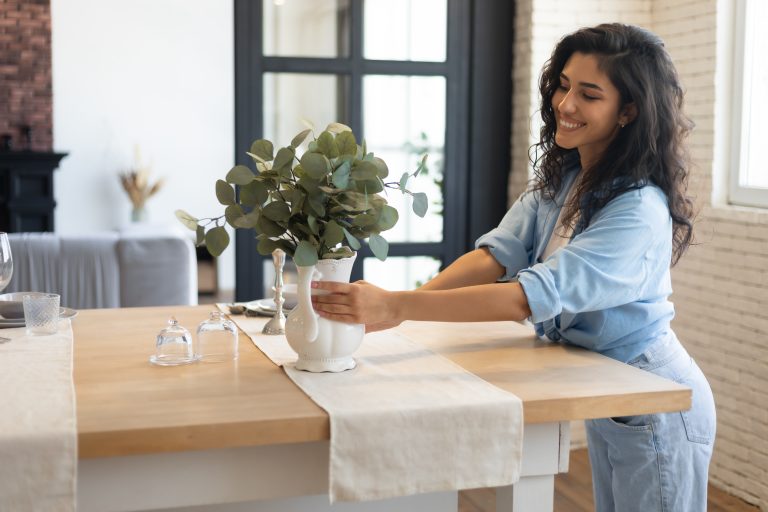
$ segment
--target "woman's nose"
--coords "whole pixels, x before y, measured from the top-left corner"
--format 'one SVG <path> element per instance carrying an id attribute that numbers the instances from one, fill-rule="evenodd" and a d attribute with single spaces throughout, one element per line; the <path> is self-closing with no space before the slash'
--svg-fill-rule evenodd
<path id="1" fill-rule="evenodd" d="M 571 91 L 568 91 L 558 105 L 559 112 L 564 113 L 573 113 L 575 109 L 574 103 L 572 99 Z"/>

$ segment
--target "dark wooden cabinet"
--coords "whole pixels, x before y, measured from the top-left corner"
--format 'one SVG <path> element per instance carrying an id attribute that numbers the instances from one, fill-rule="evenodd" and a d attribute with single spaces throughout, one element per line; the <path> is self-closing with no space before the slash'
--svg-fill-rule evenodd
<path id="1" fill-rule="evenodd" d="M 9 232 L 25 232 L 54 231 L 54 210 L 56 205 L 53 188 L 53 173 L 66 153 L 19 151 L 0 152 L 0 231 Z"/>

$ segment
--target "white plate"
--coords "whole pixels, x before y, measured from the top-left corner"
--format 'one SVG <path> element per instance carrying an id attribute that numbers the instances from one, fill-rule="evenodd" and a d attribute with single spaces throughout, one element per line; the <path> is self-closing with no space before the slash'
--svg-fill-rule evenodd
<path id="1" fill-rule="evenodd" d="M 8 328 L 23 327 L 25 326 L 25 322 L 23 318 L 19 318 L 7 319 L 0 318 L 0 328 Z M 70 319 L 75 317 L 78 313 L 78 311 L 70 308 L 62 307 L 60 309 L 60 319 Z"/>
<path id="2" fill-rule="evenodd" d="M 276 312 L 276 306 L 273 299 L 262 299 L 258 300 L 255 300 L 244 304 L 244 307 L 249 310 L 257 313 L 270 316 Z M 286 314 L 290 312 L 292 308 L 284 306 L 283 310 Z"/>

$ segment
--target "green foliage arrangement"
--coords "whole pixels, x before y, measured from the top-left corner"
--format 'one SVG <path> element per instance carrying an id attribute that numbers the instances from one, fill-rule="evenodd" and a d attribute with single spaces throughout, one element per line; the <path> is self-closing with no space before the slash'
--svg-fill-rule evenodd
<path id="1" fill-rule="evenodd" d="M 418 175 L 426 166 L 426 154 L 422 157 L 416 171 L 412 173 L 404 172 L 398 182 L 386 182 L 389 172 L 387 165 L 382 159 L 367 151 L 365 141 L 359 144 L 351 129 L 341 123 L 332 123 L 316 138 L 311 127 L 296 135 L 288 146 L 279 148 L 275 154 L 273 142 L 263 139 L 255 140 L 248 153 L 256 165 L 256 174 L 248 166 L 238 165 L 231 169 L 223 180 L 217 180 L 215 189 L 218 202 L 226 208 L 220 217 L 199 219 L 182 210 L 176 210 L 177 219 L 196 233 L 198 245 L 204 244 L 213 256 L 219 256 L 229 244 L 229 236 L 223 224 L 227 223 L 235 228 L 254 229 L 257 234 L 259 254 L 269 255 L 277 248 L 284 250 L 300 266 L 314 265 L 319 259 L 348 257 L 361 247 L 361 241 L 367 240 L 374 255 L 382 261 L 386 258 L 390 246 L 381 233 L 392 228 L 398 220 L 398 210 L 388 205 L 383 193 L 389 188 L 411 196 L 413 212 L 423 218 L 429 208 L 426 194 L 407 189 L 409 179 Z M 313 138 L 300 158 L 296 152 L 311 134 Z"/>

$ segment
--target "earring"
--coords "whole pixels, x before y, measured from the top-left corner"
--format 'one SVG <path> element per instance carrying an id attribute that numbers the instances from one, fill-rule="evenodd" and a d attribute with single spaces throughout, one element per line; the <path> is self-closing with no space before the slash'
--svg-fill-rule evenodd
<path id="1" fill-rule="evenodd" d="M 625 123 L 619 123 L 620 128 L 624 129 L 623 128 L 625 127 Z"/>

